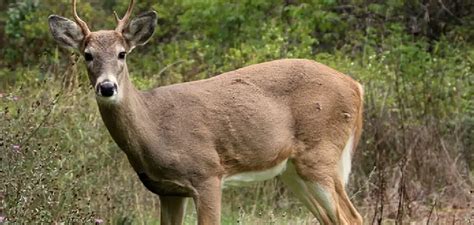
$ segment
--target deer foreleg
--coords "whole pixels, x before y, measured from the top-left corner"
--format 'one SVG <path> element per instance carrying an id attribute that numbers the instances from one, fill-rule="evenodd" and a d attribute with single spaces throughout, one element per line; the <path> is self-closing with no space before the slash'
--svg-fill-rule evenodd
<path id="1" fill-rule="evenodd" d="M 179 225 L 183 224 L 186 207 L 187 198 L 183 197 L 165 196 L 160 196 L 161 210 L 161 225 Z"/>

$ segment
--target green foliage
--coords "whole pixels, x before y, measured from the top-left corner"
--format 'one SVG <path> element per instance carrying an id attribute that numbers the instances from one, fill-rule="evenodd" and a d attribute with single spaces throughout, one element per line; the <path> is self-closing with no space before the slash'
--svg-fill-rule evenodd
<path id="1" fill-rule="evenodd" d="M 381 204 L 403 200 L 406 205 L 429 205 L 432 201 L 443 207 L 453 202 L 460 204 L 466 201 L 471 183 L 474 158 L 474 105 L 472 100 L 474 95 L 474 22 L 473 3 L 460 1 L 434 1 L 427 7 L 422 1 L 296 0 L 249 0 L 239 1 L 209 0 L 143 0 L 137 2 L 136 14 L 153 9 L 159 16 L 157 31 L 147 47 L 138 47 L 127 59 L 134 84 L 141 89 L 206 78 L 247 65 L 280 58 L 305 58 L 317 60 L 359 80 L 365 87 L 365 131 L 355 158 L 351 188 L 355 201 L 364 203 L 366 217 L 375 215 Z M 107 223 L 131 224 L 138 223 L 157 224 L 157 198 L 143 188 L 124 156 L 110 138 L 97 112 L 82 61 L 78 61 L 78 72 L 71 66 L 70 51 L 58 48 L 49 34 L 47 18 L 52 13 L 71 18 L 70 0 L 17 0 L 0 4 L 0 23 L 2 47 L 0 61 L 0 146 L 2 152 L 0 198 L 3 205 L 0 211 L 13 224 L 62 222 L 69 223 L 94 223 L 94 219 L 105 219 Z M 268 182 L 240 190 L 233 189 L 224 196 L 224 223 L 233 224 L 237 221 L 247 224 L 275 221 L 279 223 L 311 223 L 311 218 L 296 200 L 281 189 L 278 182 Z M 100 1 L 78 1 L 80 16 L 94 29 L 111 29 L 115 26 L 112 11 L 125 12 L 128 2 L 115 0 Z M 71 92 L 63 87 L 63 78 L 78 76 L 79 83 Z M 403 195 L 399 195 L 399 187 L 406 187 L 397 174 L 401 170 L 410 180 Z M 384 216 L 397 214 L 392 206 L 386 204 Z M 194 217 L 188 213 L 187 223 L 193 223 Z"/>

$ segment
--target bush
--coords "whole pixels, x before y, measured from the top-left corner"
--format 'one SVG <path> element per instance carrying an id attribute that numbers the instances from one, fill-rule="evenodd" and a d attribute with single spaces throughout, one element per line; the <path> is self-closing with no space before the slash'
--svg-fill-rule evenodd
<path id="1" fill-rule="evenodd" d="M 350 190 L 368 221 L 419 219 L 435 213 L 439 220 L 452 218 L 445 208 L 466 209 L 472 184 L 474 138 L 473 73 L 474 62 L 473 33 L 473 3 L 460 1 L 380 1 L 370 2 L 346 0 L 224 1 L 179 1 L 138 1 L 136 13 L 154 9 L 159 13 L 159 23 L 155 36 L 146 47 L 136 49 L 128 59 L 133 82 L 141 89 L 206 78 L 247 65 L 280 58 L 306 58 L 318 60 L 359 80 L 365 87 L 365 121 L 363 138 L 356 153 Z M 0 62 L 0 148 L 2 152 L 0 199 L 3 205 L 0 216 L 5 215 L 10 223 L 52 222 L 81 223 L 104 219 L 108 222 L 128 224 L 133 222 L 154 223 L 158 208 L 157 198 L 142 187 L 124 156 L 110 138 L 98 115 L 80 55 L 58 48 L 49 35 L 47 15 L 54 13 L 71 18 L 70 0 L 53 1 L 19 0 L 0 4 L 8 9 L 0 11 L 0 28 L 5 35 Z M 224 206 L 224 221 L 255 223 L 271 220 L 282 223 L 289 221 L 312 222 L 311 218 L 296 200 L 291 198 L 276 180 L 241 190 L 231 189 L 223 199 L 239 199 Z M 105 1 L 79 1 L 79 14 L 95 29 L 114 28 L 112 9 L 124 12 L 129 2 L 109 0 Z"/>

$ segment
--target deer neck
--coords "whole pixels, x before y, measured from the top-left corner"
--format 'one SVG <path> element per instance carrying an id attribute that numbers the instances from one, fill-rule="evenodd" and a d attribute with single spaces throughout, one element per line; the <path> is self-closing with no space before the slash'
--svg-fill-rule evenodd
<path id="1" fill-rule="evenodd" d="M 132 151 L 140 145 L 140 139 L 145 131 L 147 126 L 145 121 L 147 116 L 146 111 L 146 107 L 142 99 L 142 94 L 134 86 L 131 82 L 128 75 L 128 71 L 124 70 L 124 74 L 120 85 L 121 97 L 119 102 L 112 104 L 98 100 L 98 105 L 101 116 L 108 130 L 112 137 L 122 150 L 126 152 L 128 155 L 133 153 Z"/>

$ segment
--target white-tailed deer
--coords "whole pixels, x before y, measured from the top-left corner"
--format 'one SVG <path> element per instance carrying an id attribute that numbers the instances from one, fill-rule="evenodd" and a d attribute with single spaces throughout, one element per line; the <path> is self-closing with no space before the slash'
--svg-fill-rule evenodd
<path id="1" fill-rule="evenodd" d="M 75 21 L 54 15 L 49 17 L 49 23 L 52 34 L 59 44 L 79 50 L 85 59 L 90 80 L 95 90 L 99 109 L 103 120 L 113 139 L 126 154 L 131 164 L 146 188 L 159 195 L 161 203 L 161 224 L 182 224 L 185 211 L 185 199 L 190 196 L 194 199 L 198 217 L 198 224 L 220 224 L 221 192 L 224 183 L 233 185 L 280 176 L 281 180 L 304 204 L 322 224 L 362 224 L 362 218 L 351 203 L 345 191 L 350 171 L 352 154 L 360 137 L 362 123 L 363 91 L 360 85 L 349 77 L 326 66 L 310 60 L 288 59 L 273 61 L 250 66 L 222 74 L 209 79 L 161 87 L 148 91 L 138 91 L 131 82 L 126 63 L 126 57 L 134 47 L 145 44 L 152 35 L 156 24 L 156 12 L 147 12 L 130 21 L 134 1 L 132 0 L 124 17 L 117 20 L 118 24 L 115 30 L 91 32 L 86 23 L 79 18 L 76 11 L 76 1 L 73 0 L 73 13 Z"/>

